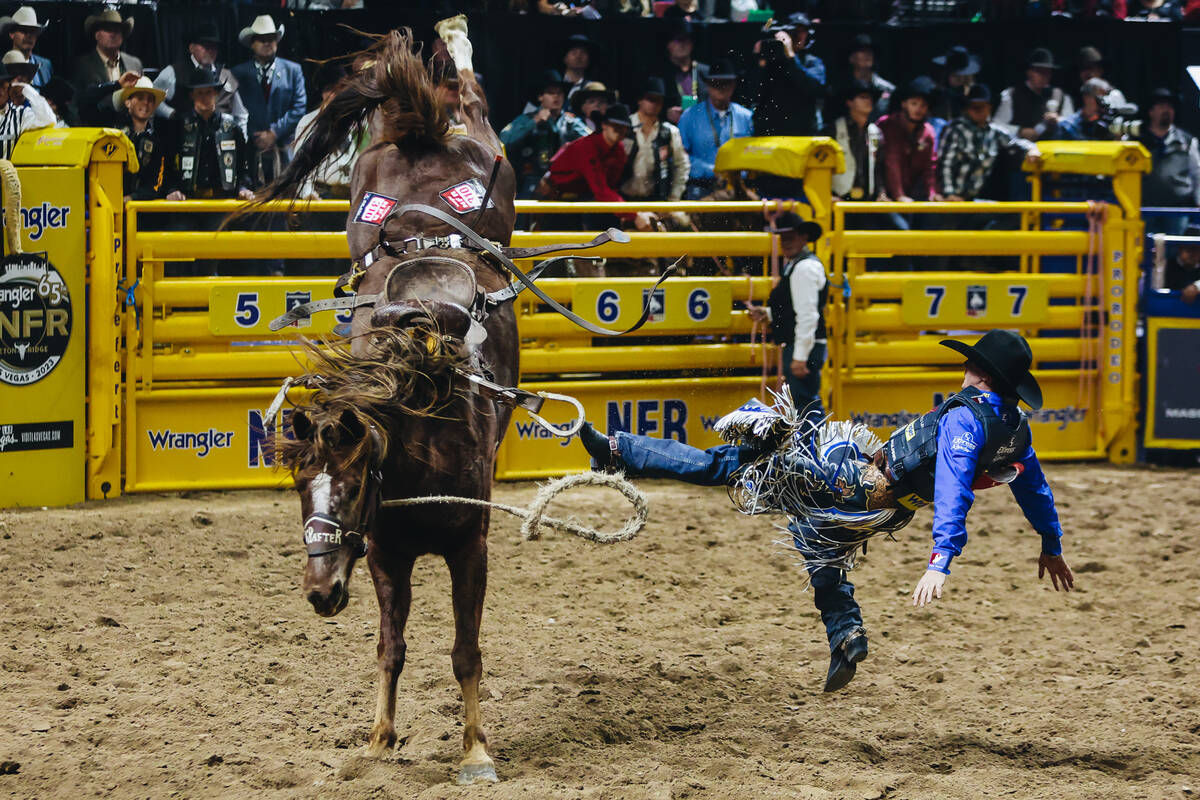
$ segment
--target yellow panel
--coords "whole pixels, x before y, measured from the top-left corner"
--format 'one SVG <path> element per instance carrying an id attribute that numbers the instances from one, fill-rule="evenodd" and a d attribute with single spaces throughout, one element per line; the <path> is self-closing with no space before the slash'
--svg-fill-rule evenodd
<path id="1" fill-rule="evenodd" d="M 716 172 L 748 170 L 799 179 L 805 178 L 810 168 L 832 168 L 833 172 L 840 173 L 845 169 L 844 155 L 833 139 L 826 137 L 742 137 L 730 139 L 719 148 L 715 164 Z"/>
<path id="2" fill-rule="evenodd" d="M 333 283 L 324 283 L 321 287 L 291 290 L 284 284 L 269 286 L 259 282 L 246 282 L 240 284 L 219 286 L 210 289 L 208 321 L 209 329 L 214 336 L 227 337 L 254 335 L 274 335 L 282 339 L 291 338 L 291 333 L 299 327 L 307 335 L 330 333 L 336 324 L 350 322 L 351 313 L 349 309 L 339 312 L 325 311 L 316 313 L 311 319 L 279 332 L 270 331 L 268 324 L 294 307 L 312 301 L 333 298 Z"/>
<path id="3" fill-rule="evenodd" d="M 37 277 L 0 280 L 0 291 L 33 291 L 39 299 L 29 298 L 18 311 L 11 301 L 1 303 L 9 328 L 0 323 L 0 362 L 27 363 L 29 355 L 46 346 L 43 369 L 59 358 L 45 375 L 30 383 L 31 373 L 0 378 L 0 507 L 68 504 L 84 500 L 86 436 L 84 418 L 86 386 L 87 341 L 84 170 L 59 167 L 23 167 L 18 170 L 22 183 L 22 243 L 27 252 L 44 251 L 67 289 L 65 298 L 51 277 L 45 285 L 55 293 L 41 296 Z M 71 320 L 65 348 L 48 345 L 43 337 L 45 315 L 51 310 L 59 314 L 69 309 Z M 22 348 L 27 356 L 14 358 Z"/>
<path id="4" fill-rule="evenodd" d="M 651 301 L 651 315 L 643 329 L 647 333 L 653 333 L 655 328 L 704 330 L 727 329 L 730 325 L 732 293 L 728 282 L 717 283 L 680 280 L 669 281 L 657 290 Z M 577 282 L 574 287 L 571 309 L 585 319 L 602 325 L 620 329 L 632 326 L 640 316 L 650 290 L 646 281 L 641 285 L 610 285 L 603 282 Z"/>
<path id="5" fill-rule="evenodd" d="M 904 284 L 902 298 L 902 319 L 908 325 L 938 328 L 949 326 L 959 327 L 983 324 L 992 327 L 1019 326 L 1024 323 L 1039 323 L 1045 321 L 1049 314 L 1048 294 L 1045 282 L 1027 280 L 1020 276 L 985 278 L 977 276 L 930 280 L 918 274 Z"/>

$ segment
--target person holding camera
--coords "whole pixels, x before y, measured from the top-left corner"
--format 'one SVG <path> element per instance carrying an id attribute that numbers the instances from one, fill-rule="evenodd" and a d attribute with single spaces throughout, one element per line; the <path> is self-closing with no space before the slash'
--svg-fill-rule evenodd
<path id="1" fill-rule="evenodd" d="M 1056 134 L 1052 138 L 1067 140 L 1085 140 L 1108 141 L 1120 140 L 1124 138 L 1124 114 L 1137 114 L 1136 106 L 1121 107 L 1112 105 L 1110 98 L 1112 86 L 1101 78 L 1091 78 L 1081 88 L 1081 109 L 1074 114 L 1061 120 Z"/>
<path id="2" fill-rule="evenodd" d="M 770 26 L 767 30 L 771 37 L 756 42 L 755 49 L 760 72 L 753 121 L 755 133 L 760 136 L 814 136 L 820 128 L 819 111 L 825 92 L 825 71 L 823 61 L 805 51 L 812 41 L 807 15 L 797 13 L 790 16 L 786 23 Z"/>

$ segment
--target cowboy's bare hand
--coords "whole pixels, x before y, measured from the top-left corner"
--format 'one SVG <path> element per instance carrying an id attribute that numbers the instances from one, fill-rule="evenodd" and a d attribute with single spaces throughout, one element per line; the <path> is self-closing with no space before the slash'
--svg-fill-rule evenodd
<path id="1" fill-rule="evenodd" d="M 268 150 L 276 145 L 277 137 L 274 131 L 269 129 L 257 132 L 253 136 L 256 145 L 258 149 L 263 151 Z"/>
<path id="2" fill-rule="evenodd" d="M 792 360 L 790 367 L 790 372 L 794 377 L 801 378 L 805 378 L 809 376 L 809 369 L 806 362 L 797 360 Z"/>
<path id="3" fill-rule="evenodd" d="M 1038 579 L 1042 579 L 1045 573 L 1049 571 L 1055 591 L 1059 591 L 1061 583 L 1062 591 L 1071 591 L 1074 586 L 1074 575 L 1062 555 L 1053 556 L 1044 553 L 1039 555 L 1038 566 Z"/>
<path id="4" fill-rule="evenodd" d="M 1181 299 L 1185 302 L 1190 304 L 1193 303 L 1200 294 L 1200 285 L 1193 283 L 1184 288 L 1181 292 Z"/>
<path id="5" fill-rule="evenodd" d="M 775 38 L 780 41 L 783 45 L 786 55 L 789 59 L 794 57 L 794 52 L 792 40 L 790 34 L 785 31 L 777 31 L 775 34 Z"/>
<path id="6" fill-rule="evenodd" d="M 933 570 L 926 570 L 916 587 L 913 594 L 913 607 L 924 607 L 927 603 L 931 603 L 934 598 L 940 599 L 942 595 L 942 588 L 948 576 L 944 573 Z"/>
<path id="7" fill-rule="evenodd" d="M 173 202 L 182 201 L 186 199 L 185 195 L 181 192 L 177 190 L 174 190 L 167 194 L 165 199 Z"/>
<path id="8" fill-rule="evenodd" d="M 654 225 L 659 219 L 656 213 L 650 212 L 637 212 L 635 219 L 635 226 L 637 230 L 645 232 L 655 230 Z"/>
<path id="9" fill-rule="evenodd" d="M 769 321 L 768 313 L 765 307 L 757 305 L 749 305 L 747 308 L 747 313 L 751 320 L 757 323 L 764 323 Z"/>
<path id="10" fill-rule="evenodd" d="M 139 78 L 141 77 L 139 73 L 131 71 L 127 71 L 122 74 L 118 80 L 118 82 L 121 88 L 129 88 L 135 86 Z"/>
<path id="11" fill-rule="evenodd" d="M 1032 164 L 1040 164 L 1043 156 L 1041 152 L 1038 148 L 1034 147 L 1027 152 L 1025 156 L 1026 161 Z"/>

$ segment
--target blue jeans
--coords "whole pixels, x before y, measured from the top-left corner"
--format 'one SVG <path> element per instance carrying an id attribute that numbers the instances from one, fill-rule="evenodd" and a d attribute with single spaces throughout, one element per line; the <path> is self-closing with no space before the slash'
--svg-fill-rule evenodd
<path id="1" fill-rule="evenodd" d="M 813 345 L 807 360 L 808 376 L 804 378 L 797 378 L 790 373 L 790 365 L 794 357 L 794 349 L 791 343 L 784 346 L 782 354 L 784 374 L 796 408 L 801 411 L 815 423 L 826 415 L 820 395 L 821 372 L 827 357 L 827 344 L 818 342 Z"/>
<path id="2" fill-rule="evenodd" d="M 727 484 L 742 465 L 751 463 L 761 454 L 753 448 L 730 445 L 721 445 L 701 450 L 674 440 L 659 439 L 622 432 L 616 432 L 618 453 L 629 477 L 668 478 L 698 485 L 712 486 Z M 842 570 L 809 562 L 808 568 L 815 604 L 825 625 L 831 650 L 837 647 L 852 629 L 863 624 L 860 609 L 854 598 L 854 587 Z M 821 558 L 828 554 L 807 547 L 803 537 L 796 535 L 796 524 L 803 525 L 810 539 L 814 531 L 802 522 L 794 522 L 789 525 L 797 549 L 806 559 Z M 823 528 L 820 535 L 828 539 L 840 539 L 841 529 Z M 847 541 L 861 535 L 846 530 Z"/>

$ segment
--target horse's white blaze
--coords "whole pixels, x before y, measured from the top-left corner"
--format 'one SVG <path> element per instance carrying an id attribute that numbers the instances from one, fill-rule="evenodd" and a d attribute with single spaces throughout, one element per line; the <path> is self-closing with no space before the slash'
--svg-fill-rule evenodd
<path id="1" fill-rule="evenodd" d="M 310 495 L 312 503 L 312 513 L 329 515 L 331 511 L 330 505 L 332 478 L 327 472 L 323 471 L 312 479 L 310 486 Z"/>

